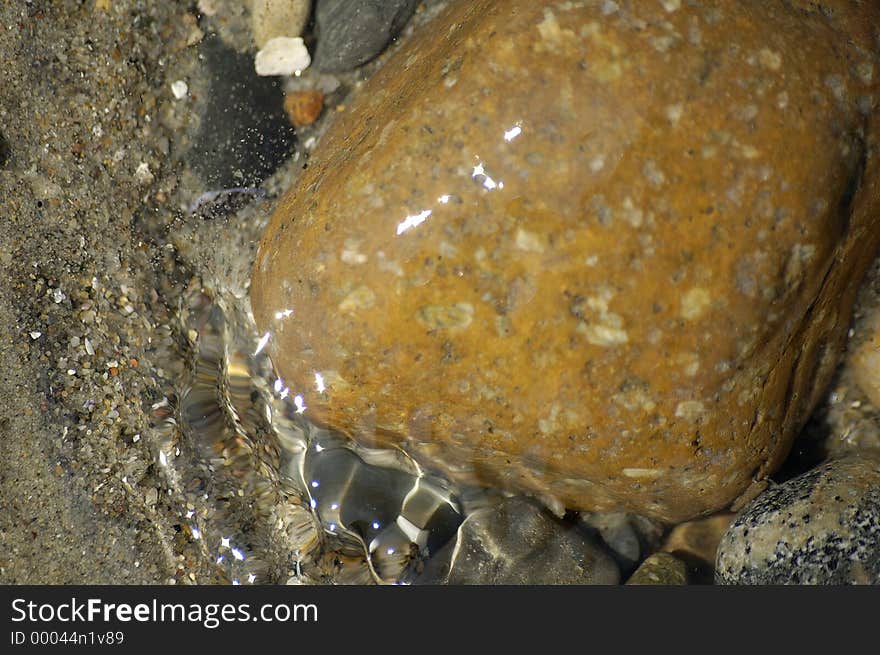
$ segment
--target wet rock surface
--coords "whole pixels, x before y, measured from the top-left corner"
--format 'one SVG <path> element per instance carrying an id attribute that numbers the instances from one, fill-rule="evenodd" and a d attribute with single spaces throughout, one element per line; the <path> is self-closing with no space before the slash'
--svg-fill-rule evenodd
<path id="1" fill-rule="evenodd" d="M 635 566 L 647 555 L 657 549 L 664 530 L 664 525 L 645 517 L 617 512 L 583 513 L 578 518 L 579 524 L 590 534 L 596 534 L 602 540 L 624 575 L 631 573 Z"/>
<path id="2" fill-rule="evenodd" d="M 649 556 L 626 582 L 627 585 L 686 585 L 688 581 L 687 564 L 669 553 L 661 552 Z"/>
<path id="3" fill-rule="evenodd" d="M 866 453 L 830 462 L 769 490 L 742 511 L 722 539 L 717 555 L 716 582 L 722 584 L 880 584 L 880 458 L 877 453 Z"/>
<path id="4" fill-rule="evenodd" d="M 428 562 L 423 573 L 415 580 L 415 584 L 618 584 L 621 572 L 600 542 L 571 523 L 563 523 L 531 500 L 520 498 L 510 498 L 495 506 L 477 510 L 469 515 L 459 529 L 457 538 Z"/>
<path id="5" fill-rule="evenodd" d="M 210 36 L 199 43 L 199 50 L 210 73 L 210 87 L 207 91 L 200 128 L 187 157 L 193 169 L 197 171 L 210 189 L 223 189 L 251 187 L 259 184 L 268 177 L 291 155 L 295 132 L 286 119 L 282 106 L 284 96 L 278 80 L 254 75 L 254 64 L 251 55 L 238 53 L 216 36 Z"/>
<path id="6" fill-rule="evenodd" d="M 396 444 L 455 479 L 530 492 L 556 505 L 594 511 L 623 509 L 675 522 L 724 508 L 779 466 L 834 370 L 847 333 L 856 287 L 878 246 L 876 7 L 840 2 L 823 14 L 807 3 L 596 3 L 460 2 L 394 55 L 329 131 L 301 181 L 280 204 L 266 233 L 254 270 L 251 299 L 259 325 L 272 333 L 271 347 L 281 375 L 306 398 L 310 416 L 372 445 Z M 818 45 L 809 58 L 801 57 L 805 40 Z M 328 382 L 325 390 L 314 389 L 316 371 Z"/>
<path id="7" fill-rule="evenodd" d="M 686 564 L 688 580 L 692 584 L 711 584 L 714 580 L 716 559 L 720 541 L 735 517 L 734 513 L 724 512 L 707 518 L 694 520 L 677 525 L 671 529 L 664 539 L 661 550 L 672 555 Z"/>
<path id="8" fill-rule="evenodd" d="M 339 72 L 354 69 L 377 56 L 403 28 L 418 4 L 418 0 L 317 0 L 315 12 L 317 43 L 314 58 L 314 66 L 319 70 L 327 72 Z"/>

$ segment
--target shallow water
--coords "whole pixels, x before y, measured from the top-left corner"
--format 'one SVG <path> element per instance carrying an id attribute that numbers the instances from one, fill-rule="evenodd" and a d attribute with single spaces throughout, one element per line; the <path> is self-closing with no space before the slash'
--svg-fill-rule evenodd
<path id="1" fill-rule="evenodd" d="M 252 258 L 241 244 L 257 239 L 274 199 L 288 186 L 324 130 L 325 120 L 297 134 L 293 151 L 267 152 L 266 139 L 248 140 L 251 114 L 237 109 L 244 83 L 233 75 L 230 50 L 210 50 L 217 33 L 243 53 L 249 46 L 248 25 L 236 16 L 198 16 L 175 4 L 118 1 L 104 14 L 88 3 L 4 4 L 5 32 L 0 47 L 8 64 L 0 89 L 0 104 L 6 111 L 0 129 L 0 193 L 9 210 L 3 227 L 6 281 L 0 315 L 10 340 L 0 350 L 4 376 L 0 429 L 3 461 L 0 578 L 12 583 L 371 583 L 418 582 L 420 567 L 438 562 L 437 550 L 451 542 L 462 519 L 499 499 L 489 491 L 453 487 L 400 452 L 368 450 L 308 423 L 309 412 L 275 376 L 254 329 L 244 294 Z M 844 369 L 780 476 L 794 476 L 824 457 L 878 444 L 878 411 L 866 402 Z M 193 171 L 207 149 L 199 125 L 222 142 L 253 147 L 230 166 L 218 159 L 201 180 Z M 253 187 L 246 174 L 251 157 L 283 166 L 275 176 Z M 348 103 L 348 92 L 382 62 L 375 62 L 328 94 L 328 107 Z M 864 312 L 878 305 L 880 262 L 871 274 Z M 178 80 L 188 81 L 191 96 L 177 99 L 168 89 Z M 622 577 L 648 552 L 635 548 Z M 280 90 L 271 104 L 283 125 Z M 444 3 L 430 0 L 422 22 Z M 236 93 L 221 83 L 234 77 Z M 235 179 L 219 180 L 216 167 Z"/>
<path id="2" fill-rule="evenodd" d="M 158 467 L 186 503 L 189 533 L 203 545 L 202 553 L 232 583 L 279 582 L 281 572 L 268 563 L 284 558 L 285 549 L 291 558 L 288 582 L 373 583 L 409 583 L 416 579 L 426 561 L 453 537 L 465 514 L 458 492 L 449 482 L 425 470 L 400 450 L 365 449 L 341 434 L 314 425 L 307 420 L 308 407 L 276 377 L 244 299 L 228 294 L 213 298 L 202 292 L 193 295 L 182 317 L 191 352 L 185 376 L 178 385 L 176 399 L 155 403 L 152 435 Z M 471 490 L 471 506 L 480 494 Z"/>

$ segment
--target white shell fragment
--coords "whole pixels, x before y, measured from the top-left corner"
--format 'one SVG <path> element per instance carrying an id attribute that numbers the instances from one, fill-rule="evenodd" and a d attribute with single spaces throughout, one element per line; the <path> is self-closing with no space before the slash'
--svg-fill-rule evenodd
<path id="1" fill-rule="evenodd" d="M 307 68 L 312 61 L 302 38 L 277 37 L 268 41 L 265 47 L 257 53 L 255 60 L 256 73 L 261 76 L 294 75 Z"/>
<path id="2" fill-rule="evenodd" d="M 173 96 L 177 99 L 182 99 L 187 95 L 188 91 L 188 86 L 186 82 L 182 80 L 177 80 L 171 84 L 171 89 Z"/>
<path id="3" fill-rule="evenodd" d="M 258 49 L 263 49 L 269 40 L 278 37 L 295 37 L 300 36 L 308 20 L 311 9 L 311 0 L 252 0 L 251 12 L 253 37 Z"/>

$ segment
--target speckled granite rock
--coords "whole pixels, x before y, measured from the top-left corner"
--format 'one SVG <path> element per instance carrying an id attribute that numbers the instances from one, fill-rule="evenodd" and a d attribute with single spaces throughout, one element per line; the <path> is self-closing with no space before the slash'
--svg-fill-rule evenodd
<path id="1" fill-rule="evenodd" d="M 725 584 L 880 584 L 880 454 L 864 454 L 833 461 L 767 491 L 742 512 L 724 536 L 719 547 L 716 568 L 716 583 Z"/>
<path id="2" fill-rule="evenodd" d="M 836 0 L 819 13 L 810 2 L 586 3 L 458 1 L 389 60 L 327 134 L 299 183 L 281 202 L 263 240 L 253 273 L 252 302 L 259 326 L 273 334 L 270 344 L 280 374 L 304 399 L 308 415 L 371 444 L 397 444 L 456 479 L 531 492 L 558 506 L 595 511 L 624 510 L 677 522 L 723 508 L 779 465 L 835 368 L 858 283 L 880 240 L 877 140 L 877 5 Z"/>
<path id="3" fill-rule="evenodd" d="M 556 519 L 532 501 L 519 497 L 503 500 L 499 505 L 475 511 L 461 525 L 455 542 L 449 544 L 429 562 L 415 584 L 617 584 L 621 578 L 617 566 L 601 545 L 573 524 L 567 524 Z"/>
<path id="4" fill-rule="evenodd" d="M 644 561 L 626 583 L 628 585 L 686 585 L 688 582 L 687 567 L 685 563 L 669 553 L 661 552 L 652 555 Z"/>
<path id="5" fill-rule="evenodd" d="M 314 58 L 314 68 L 326 72 L 340 72 L 354 69 L 377 56 L 402 29 L 418 4 L 418 0 L 317 0 L 315 12 L 316 30 L 318 38 Z"/>

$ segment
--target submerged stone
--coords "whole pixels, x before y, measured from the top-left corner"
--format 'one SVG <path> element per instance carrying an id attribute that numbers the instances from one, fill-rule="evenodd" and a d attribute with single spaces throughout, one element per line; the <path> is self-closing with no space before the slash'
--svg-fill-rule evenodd
<path id="1" fill-rule="evenodd" d="M 318 0 L 315 12 L 317 39 L 315 54 L 315 67 L 322 72 L 342 72 L 354 69 L 372 59 L 382 52 L 391 40 L 397 36 L 406 24 L 418 4 L 417 0 Z"/>
<path id="2" fill-rule="evenodd" d="M 593 584 L 615 585 L 620 582 L 620 571 L 600 539 L 579 529 L 577 525 L 558 520 L 532 501 L 519 497 L 504 499 L 498 505 L 482 508 L 470 514 L 461 525 L 454 541 L 449 543 L 429 562 L 414 584 L 481 584 L 485 585 L 524 584 L 540 585 Z"/>
<path id="3" fill-rule="evenodd" d="M 880 452 L 866 452 L 832 461 L 769 490 L 746 507 L 724 535 L 718 550 L 715 578 L 717 584 L 880 584 Z"/>
<path id="4" fill-rule="evenodd" d="M 687 565 L 683 561 L 668 553 L 660 552 L 653 554 L 644 561 L 626 583 L 628 585 L 686 585 L 688 581 Z"/>
<path id="5" fill-rule="evenodd" d="M 857 286 L 880 240 L 876 102 L 879 74 L 876 6 L 837 0 L 818 12 L 810 2 L 581 3 L 457 1 L 389 59 L 327 133 L 298 184 L 282 199 L 262 241 L 251 281 L 254 314 L 261 329 L 270 332 L 272 359 L 291 391 L 302 396 L 307 416 L 373 446 L 397 446 L 456 480 L 530 492 L 557 508 L 628 511 L 676 522 L 722 509 L 778 467 L 828 382 L 839 357 Z"/>

